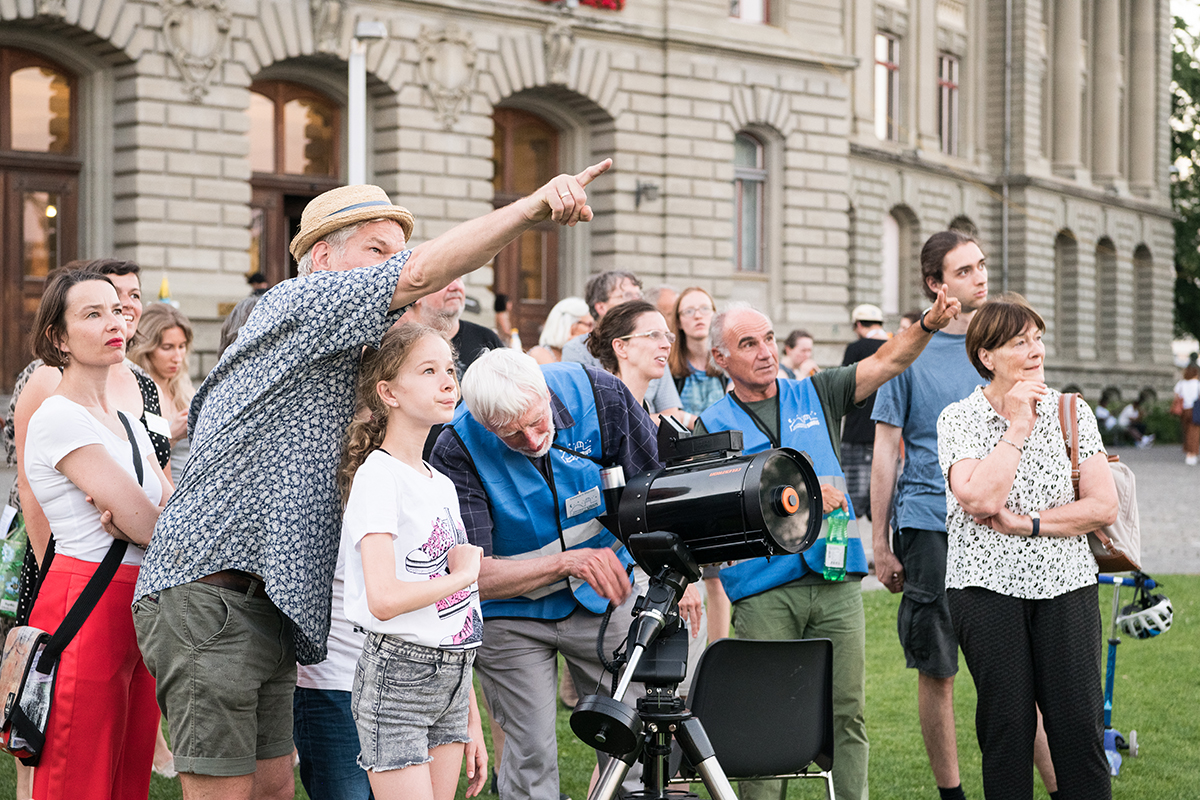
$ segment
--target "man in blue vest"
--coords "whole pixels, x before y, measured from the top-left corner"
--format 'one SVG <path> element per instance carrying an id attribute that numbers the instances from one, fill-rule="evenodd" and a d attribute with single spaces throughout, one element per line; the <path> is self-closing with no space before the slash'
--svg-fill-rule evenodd
<path id="1" fill-rule="evenodd" d="M 463 520 L 470 542 L 485 549 L 479 582 L 485 635 L 475 665 L 493 714 L 506 736 L 498 778 L 499 794 L 506 799 L 559 800 L 555 722 L 557 691 L 557 654 L 562 654 L 581 694 L 606 693 L 596 646 L 602 615 L 610 602 L 616 606 L 603 648 L 611 654 L 626 634 L 634 598 L 626 568 L 633 563 L 625 547 L 599 523 L 605 507 L 600 487 L 600 464 L 620 464 L 628 477 L 658 467 L 655 429 L 648 415 L 616 377 L 572 362 L 538 367 L 533 358 L 508 348 L 483 353 L 467 370 L 462 379 L 463 402 L 434 447 L 431 463 L 451 478 L 457 487 Z M 626 781 L 628 789 L 640 788 L 633 773 Z"/>
<path id="2" fill-rule="evenodd" d="M 824 370 L 804 380 L 778 379 L 777 347 L 771 322 L 765 315 L 747 306 L 735 305 L 715 317 L 709 330 L 713 357 L 732 382 L 734 391 L 702 413 L 696 431 L 742 430 L 745 453 L 753 453 L 774 447 L 788 447 L 808 453 L 821 482 L 825 514 L 842 507 L 850 514 L 845 557 L 845 581 L 824 579 L 825 534 L 804 554 L 746 561 L 721 569 L 721 581 L 733 604 L 733 623 L 739 638 L 769 639 L 831 638 L 833 645 L 834 761 L 833 774 L 837 800 L 867 800 L 868 745 L 864 723 L 865 687 L 865 623 L 859 582 L 868 569 L 840 464 L 840 423 L 847 410 L 866 399 L 882 384 L 905 369 L 920 353 L 934 331 L 946 326 L 959 313 L 960 303 L 941 292 L 922 320 L 855 365 Z M 787 782 L 743 782 L 742 800 L 782 798 Z"/>

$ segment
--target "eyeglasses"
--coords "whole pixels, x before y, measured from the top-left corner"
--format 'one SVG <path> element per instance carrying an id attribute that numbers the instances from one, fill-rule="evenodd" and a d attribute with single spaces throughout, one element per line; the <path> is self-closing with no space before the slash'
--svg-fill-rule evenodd
<path id="1" fill-rule="evenodd" d="M 668 344 L 673 344 L 676 339 L 675 335 L 665 331 L 655 330 L 645 332 L 632 334 L 616 338 L 625 340 L 644 337 L 649 338 L 653 343 L 658 344 L 665 341 Z"/>
<path id="2" fill-rule="evenodd" d="M 644 297 L 640 289 L 635 289 L 619 292 L 615 292 L 607 298 L 607 302 L 610 306 L 641 299 Z"/>
<path id="3" fill-rule="evenodd" d="M 708 316 L 714 314 L 714 309 L 710 306 L 700 306 L 698 307 L 690 307 L 682 309 L 679 312 L 680 317 L 685 318 L 691 318 L 698 315 L 703 316 Z"/>

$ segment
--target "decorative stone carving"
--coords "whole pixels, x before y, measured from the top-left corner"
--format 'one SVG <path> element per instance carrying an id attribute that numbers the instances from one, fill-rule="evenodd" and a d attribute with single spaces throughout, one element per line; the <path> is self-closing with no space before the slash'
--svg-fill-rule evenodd
<path id="1" fill-rule="evenodd" d="M 163 32 L 167 47 L 183 78 L 186 92 L 194 102 L 199 102 L 208 91 L 209 84 L 223 62 L 232 20 L 223 0 L 163 0 Z"/>
<path id="2" fill-rule="evenodd" d="M 310 0 L 314 45 L 317 51 L 328 54 L 338 54 L 340 50 L 343 24 L 345 16 L 345 0 Z"/>
<path id="3" fill-rule="evenodd" d="M 451 24 L 441 31 L 433 32 L 423 27 L 417 41 L 420 57 L 418 72 L 422 84 L 433 100 L 436 114 L 444 129 L 449 130 L 457 121 L 460 107 L 473 90 L 477 71 L 477 49 L 472 36 Z"/>
<path id="4" fill-rule="evenodd" d="M 544 34 L 544 41 L 547 82 L 551 84 L 566 84 L 568 80 L 568 70 L 575 45 L 573 30 L 568 18 L 561 18 L 550 24 Z"/>
<path id="5" fill-rule="evenodd" d="M 66 13 L 66 0 L 37 0 L 36 15 L 60 18 L 64 18 Z"/>

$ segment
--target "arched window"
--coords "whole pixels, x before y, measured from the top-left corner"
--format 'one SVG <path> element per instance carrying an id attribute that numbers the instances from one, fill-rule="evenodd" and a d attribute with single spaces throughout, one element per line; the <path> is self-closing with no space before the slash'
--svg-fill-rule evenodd
<path id="1" fill-rule="evenodd" d="M 736 135 L 734 145 L 734 224 L 735 238 L 734 257 L 736 270 L 740 272 L 764 272 L 764 224 L 767 170 L 764 145 L 758 138 L 748 133 L 742 132 Z"/>
<path id="2" fill-rule="evenodd" d="M 880 305 L 885 314 L 901 314 L 927 306 L 928 302 L 923 293 L 919 263 L 919 223 L 915 214 L 906 206 L 897 206 L 882 217 Z"/>
<path id="3" fill-rule="evenodd" d="M 37 308 L 48 272 L 76 257 L 78 183 L 81 164 L 78 158 L 78 127 L 76 119 L 76 78 L 69 70 L 37 54 L 14 48 L 0 48 L 0 210 L 0 283 L 4 312 L 0 326 L 0 392 L 10 389 L 12 377 L 30 360 L 25 337 Z"/>
<path id="4" fill-rule="evenodd" d="M 1154 307 L 1155 299 L 1154 262 L 1149 248 L 1143 244 L 1135 249 L 1133 255 L 1134 281 L 1134 353 L 1139 362 L 1149 361 L 1154 355 Z"/>
<path id="5" fill-rule="evenodd" d="M 1104 237 L 1096 245 L 1096 303 L 1095 334 L 1097 357 L 1112 359 L 1117 356 L 1117 341 L 1115 321 L 1118 317 L 1118 266 L 1117 251 L 1111 239 Z"/>
<path id="6" fill-rule="evenodd" d="M 252 200 L 250 272 L 263 271 L 272 285 L 294 276 L 296 267 L 288 252 L 288 245 L 297 231 L 304 206 L 315 196 L 339 185 L 341 109 L 333 99 L 306 86 L 284 81 L 256 81 L 251 85 L 249 109 Z"/>
<path id="7" fill-rule="evenodd" d="M 1055 356 L 1078 356 L 1079 281 L 1078 244 L 1074 234 L 1068 230 L 1062 230 L 1057 234 L 1054 245 L 1055 283 L 1053 319 L 1047 322 L 1049 340 Z"/>

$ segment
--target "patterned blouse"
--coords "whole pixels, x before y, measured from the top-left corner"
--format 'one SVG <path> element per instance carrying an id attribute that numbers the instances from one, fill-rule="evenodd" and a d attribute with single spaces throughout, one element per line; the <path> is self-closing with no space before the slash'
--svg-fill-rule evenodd
<path id="1" fill-rule="evenodd" d="M 340 502 L 335 480 L 345 430 L 353 413 L 356 376 L 363 346 L 377 344 L 404 311 L 388 311 L 408 250 L 379 265 L 340 272 L 323 272 L 281 283 L 265 294 L 192 401 L 189 420 L 192 456 L 161 516 L 143 562 L 135 598 L 190 582 L 215 572 L 233 568 L 262 576 L 269 598 L 293 623 L 297 660 L 308 665 L 324 659 L 330 620 L 330 594 L 340 534 Z"/>
<path id="2" fill-rule="evenodd" d="M 947 406 L 938 419 L 939 462 L 946 482 L 947 530 L 949 536 L 946 575 L 946 588 L 981 587 L 1005 595 L 1026 599 L 1048 599 L 1096 582 L 1097 565 L 1084 536 L 1030 538 L 999 533 L 975 522 L 962 508 L 950 488 L 948 474 L 952 465 L 962 459 L 984 459 L 997 445 L 1010 424 L 996 412 L 979 387 L 965 399 Z M 1005 507 L 1019 516 L 1075 502 L 1068 457 L 1058 416 L 1058 391 L 1051 390 L 1037 405 L 1037 419 L 1027 439 Z M 1104 450 L 1093 413 L 1085 403 L 1078 403 L 1079 462 Z"/>

